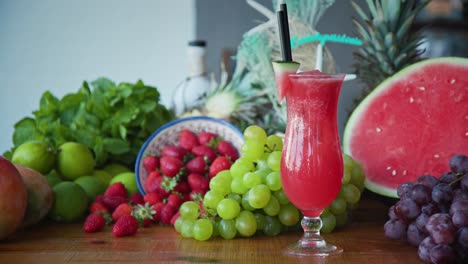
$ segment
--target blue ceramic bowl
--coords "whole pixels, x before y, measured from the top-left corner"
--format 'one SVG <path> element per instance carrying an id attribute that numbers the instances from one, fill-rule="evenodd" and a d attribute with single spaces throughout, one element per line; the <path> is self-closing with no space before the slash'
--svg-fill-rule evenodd
<path id="1" fill-rule="evenodd" d="M 148 175 L 148 174 L 143 165 L 143 160 L 146 156 L 151 155 L 159 156 L 163 148 L 168 145 L 177 145 L 180 132 L 184 129 L 188 129 L 197 134 L 202 131 L 211 132 L 218 135 L 223 139 L 231 142 L 235 148 L 239 150 L 244 141 L 242 132 L 232 124 L 223 120 L 204 116 L 197 116 L 178 119 L 170 122 L 162 126 L 158 129 L 148 138 L 139 151 L 135 165 L 135 173 L 137 186 L 141 194 L 145 195 L 144 183 Z"/>

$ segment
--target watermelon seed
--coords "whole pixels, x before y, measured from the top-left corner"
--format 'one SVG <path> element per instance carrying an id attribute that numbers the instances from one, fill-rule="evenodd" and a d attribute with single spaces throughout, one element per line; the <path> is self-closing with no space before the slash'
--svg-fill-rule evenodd
<path id="1" fill-rule="evenodd" d="M 391 166 L 389 166 L 385 169 L 390 170 L 391 168 Z"/>
<path id="2" fill-rule="evenodd" d="M 396 176 L 397 173 L 396 170 L 393 170 L 392 172 L 392 176 Z"/>
<path id="3" fill-rule="evenodd" d="M 419 90 L 424 91 L 425 91 L 425 87 L 421 86 L 423 87 L 419 87 Z"/>
<path id="4" fill-rule="evenodd" d="M 414 102 L 414 98 L 412 97 L 410 97 L 409 102 L 412 103 Z"/>
<path id="5" fill-rule="evenodd" d="M 377 127 L 376 130 L 377 133 L 379 133 L 383 130 L 381 128 Z"/>
<path id="6" fill-rule="evenodd" d="M 440 157 L 437 153 L 436 155 L 435 153 L 434 158 L 439 158 Z"/>
<path id="7" fill-rule="evenodd" d="M 402 174 L 405 176 L 407 174 L 407 170 L 404 170 Z"/>
<path id="8" fill-rule="evenodd" d="M 455 79 L 451 79 L 450 82 L 450 84 L 453 84 L 457 81 Z"/>

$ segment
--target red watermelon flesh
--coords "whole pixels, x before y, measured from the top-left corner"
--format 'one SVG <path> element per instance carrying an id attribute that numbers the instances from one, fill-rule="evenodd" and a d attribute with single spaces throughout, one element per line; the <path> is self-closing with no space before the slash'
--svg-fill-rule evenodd
<path id="1" fill-rule="evenodd" d="M 451 156 L 458 154 L 468 155 L 468 59 L 460 58 L 445 58 L 429 59 L 412 65 L 404 69 L 382 83 L 362 101 L 352 114 L 346 125 L 343 140 L 344 151 L 362 164 L 366 177 L 365 187 L 374 192 L 389 197 L 397 197 L 396 190 L 399 185 L 408 181 L 414 181 L 419 175 L 428 174 L 438 177 L 443 173 L 449 171 L 448 163 Z"/>
<path id="2" fill-rule="evenodd" d="M 284 97 L 287 93 L 288 92 L 286 89 L 291 86 L 288 84 L 289 80 L 287 76 L 292 73 L 296 73 L 300 66 L 300 64 L 296 62 L 292 61 L 273 61 L 272 64 L 277 84 L 277 89 L 278 99 L 280 103 L 281 103 Z"/>

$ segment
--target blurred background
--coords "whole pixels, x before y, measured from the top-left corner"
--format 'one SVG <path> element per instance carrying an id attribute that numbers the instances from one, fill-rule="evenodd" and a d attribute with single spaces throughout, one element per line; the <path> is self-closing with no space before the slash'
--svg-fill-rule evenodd
<path id="1" fill-rule="evenodd" d="M 235 54 L 244 33 L 260 23 L 265 22 L 266 18 L 252 8 L 243 0 L 138 0 L 134 1 L 116 0 L 85 0 L 75 1 L 53 0 L 0 0 L 0 153 L 12 147 L 12 136 L 14 124 L 25 116 L 31 116 L 33 111 L 38 108 L 40 96 L 48 89 L 59 98 L 68 93 L 77 91 L 84 80 L 91 81 L 99 77 L 106 77 L 118 82 L 135 82 L 139 79 L 150 85 L 157 87 L 161 94 L 162 102 L 168 106 L 174 89 L 187 75 L 186 44 L 191 39 L 203 39 L 207 41 L 207 69 L 219 76 L 219 66 L 223 56 L 229 58 Z M 426 51 L 424 56 L 468 56 L 468 44 L 466 15 L 463 11 L 467 1 L 433 0 L 432 6 L 424 11 L 415 26 L 415 30 L 423 29 L 429 42 L 423 47 Z M 349 0 L 338 0 L 325 14 L 317 26 L 318 31 L 324 34 L 338 33 L 354 36 L 352 18 L 355 14 Z M 357 80 L 345 83 L 340 100 L 339 127 L 341 132 L 354 99 L 360 92 L 360 84 Z M 353 47 L 327 43 L 334 57 L 340 72 L 353 72 Z M 273 10 L 272 0 L 257 0 L 257 2 Z M 231 71 L 235 66 L 235 61 L 228 58 Z"/>

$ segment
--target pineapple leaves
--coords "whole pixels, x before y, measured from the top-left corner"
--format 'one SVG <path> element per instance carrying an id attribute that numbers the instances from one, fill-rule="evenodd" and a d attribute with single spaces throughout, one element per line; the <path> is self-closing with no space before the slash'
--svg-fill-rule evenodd
<path id="1" fill-rule="evenodd" d="M 409 17 L 400 25 L 400 26 L 396 34 L 397 39 L 401 40 L 402 39 L 407 36 L 408 31 L 414 19 L 414 15 L 413 15 Z"/>
<path id="2" fill-rule="evenodd" d="M 374 17 L 378 16 L 377 10 L 375 5 L 374 2 L 374 0 L 366 0 L 367 4 L 368 7 L 371 13 L 372 17 Z M 378 2 L 379 1 L 375 1 L 377 4 Z"/>
<path id="3" fill-rule="evenodd" d="M 403 68 L 419 60 L 419 56 L 421 52 L 418 48 L 421 43 L 421 36 L 416 32 L 412 31 L 411 27 L 416 16 L 428 2 L 428 0 L 421 1 L 411 0 L 400 1 L 390 0 L 366 0 L 367 11 L 364 6 L 360 6 L 353 0 L 352 5 L 357 14 L 362 20 L 361 22 L 353 18 L 353 22 L 357 34 L 362 39 L 363 45 L 353 54 L 357 62 L 354 65 L 355 71 L 366 86 L 365 91 L 371 91 L 382 81 Z"/>
<path id="4" fill-rule="evenodd" d="M 351 1 L 351 3 L 353 7 L 358 14 L 361 18 L 363 20 L 369 20 L 368 16 L 367 16 L 359 5 L 354 2 L 356 1 Z"/>
<path id="5" fill-rule="evenodd" d="M 371 37 L 367 31 L 364 28 L 357 20 L 353 19 L 353 21 L 352 21 L 356 28 L 357 32 L 361 39 L 365 42 L 370 42 L 371 38 Z"/>
<path id="6" fill-rule="evenodd" d="M 392 32 L 396 30 L 396 29 L 399 16 L 400 12 L 401 3 L 400 1 L 388 0 L 382 0 L 382 5 L 383 11 L 385 15 L 387 23 Z"/>
<path id="7" fill-rule="evenodd" d="M 393 32 L 389 32 L 385 37 L 385 46 L 388 47 L 393 47 L 391 46 L 396 45 L 395 38 Z"/>
<path id="8" fill-rule="evenodd" d="M 321 0 L 307 1 L 287 0 L 281 1 L 277 0 L 273 0 L 273 9 L 275 10 L 279 7 L 279 2 L 285 2 L 288 6 L 288 11 L 291 17 L 295 16 L 301 20 L 315 28 L 318 22 L 327 9 L 336 1 L 334 0 Z"/>

